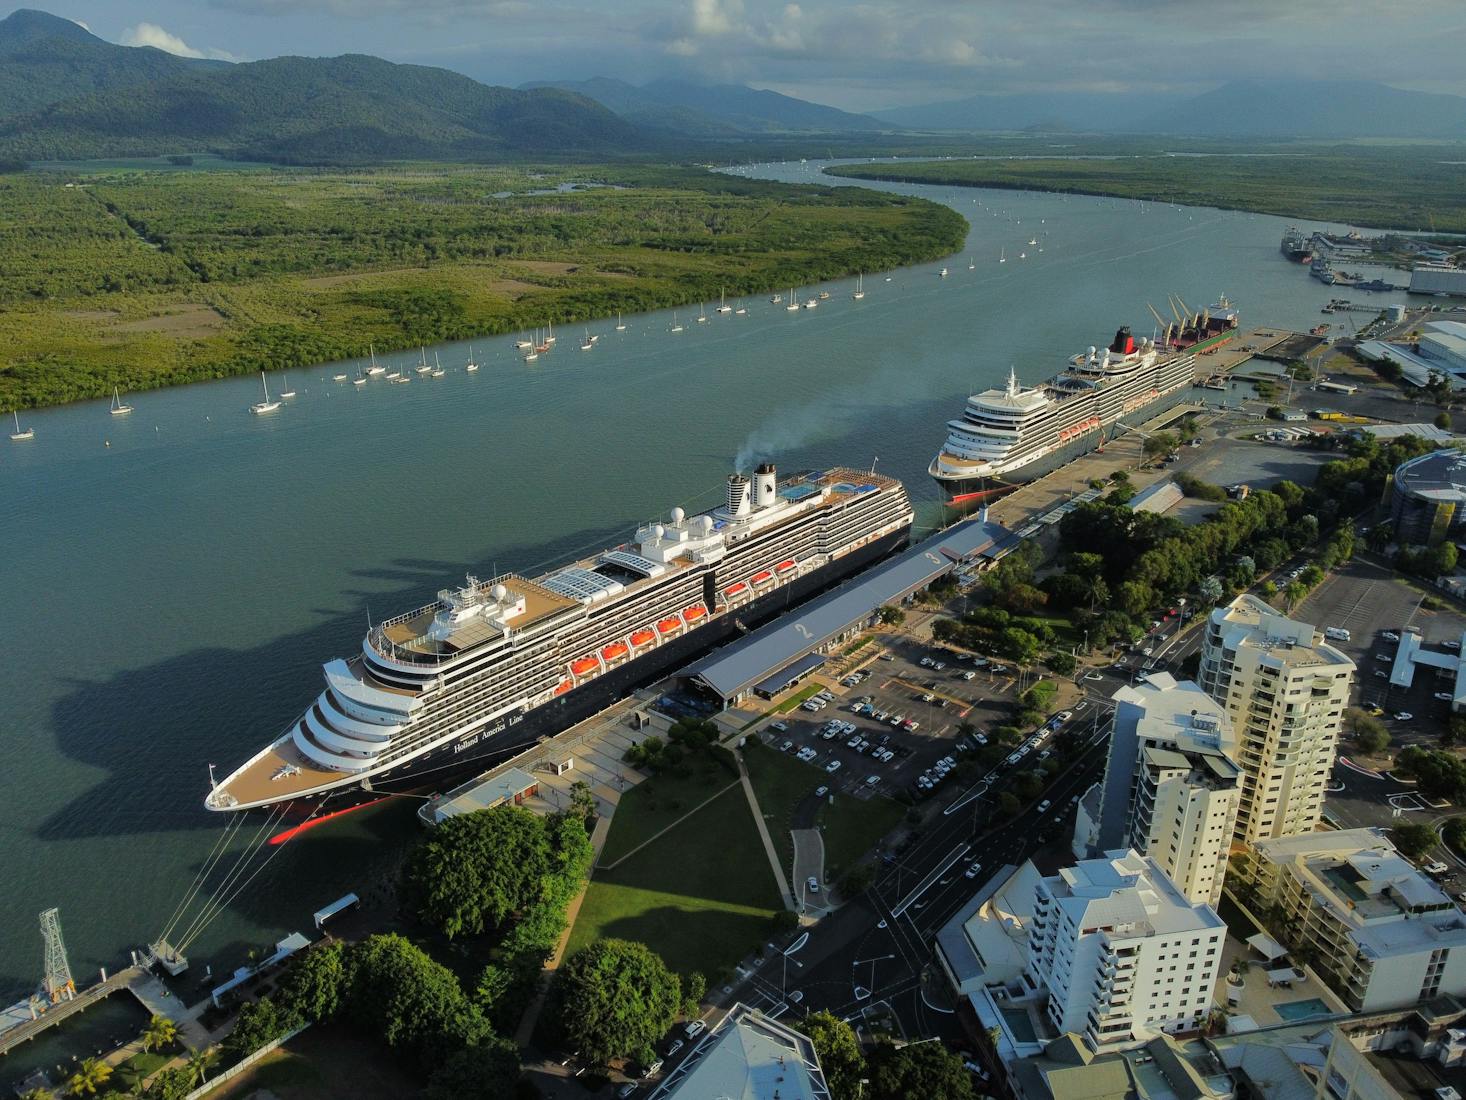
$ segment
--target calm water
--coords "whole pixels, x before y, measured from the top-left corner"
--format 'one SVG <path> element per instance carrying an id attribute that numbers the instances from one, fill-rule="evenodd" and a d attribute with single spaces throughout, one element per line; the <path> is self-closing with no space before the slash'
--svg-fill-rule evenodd
<path id="1" fill-rule="evenodd" d="M 1279 257 L 1282 219 L 1087 198 L 890 185 L 951 203 L 974 223 L 966 250 L 941 264 L 866 276 L 866 300 L 854 303 L 844 282 L 819 309 L 791 314 L 757 296 L 745 317 L 678 311 L 686 331 L 670 334 L 671 314 L 628 316 L 625 334 L 602 321 L 596 350 L 579 352 L 580 328 L 561 329 L 558 350 L 525 365 L 505 338 L 474 343 L 482 370 L 464 373 L 465 345 L 436 348 L 449 375 L 392 387 L 379 377 L 358 390 L 319 367 L 289 378 L 300 394 L 274 417 L 249 416 L 259 380 L 246 378 L 136 395 L 132 417 L 110 418 L 105 401 L 28 414 L 37 439 L 21 445 L 0 438 L 0 508 L 8 538 L 0 562 L 7 654 L 0 666 L 5 765 L 0 770 L 0 994 L 26 993 L 42 972 L 36 913 L 57 905 L 79 981 L 157 934 L 219 838 L 224 821 L 201 810 L 211 761 L 226 771 L 280 731 L 319 690 L 319 663 L 357 648 L 368 616 L 403 611 L 469 571 L 534 568 L 605 543 L 671 506 L 710 507 L 735 454 L 769 456 L 789 467 L 869 463 L 906 480 L 918 502 L 936 502 L 923 470 L 967 391 L 996 383 L 1012 365 L 1030 382 L 1052 373 L 1061 357 L 1108 340 L 1120 322 L 1151 332 L 1146 305 L 1175 292 L 1197 309 L 1228 292 L 1250 323 L 1313 324 L 1331 292 Z M 189 954 L 233 968 L 246 950 L 308 925 L 313 910 L 380 872 L 410 835 L 408 804 L 333 822 L 280 849 L 237 899 L 206 886 L 199 898 L 223 903 Z M 776 178 L 813 180 L 816 164 L 761 169 Z"/>

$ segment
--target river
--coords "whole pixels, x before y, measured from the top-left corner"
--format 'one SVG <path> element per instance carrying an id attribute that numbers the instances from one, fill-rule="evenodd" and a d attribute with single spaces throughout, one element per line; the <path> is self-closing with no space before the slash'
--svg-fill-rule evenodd
<path id="1" fill-rule="evenodd" d="M 1285 261 L 1277 250 L 1284 219 L 1089 197 L 872 183 L 950 203 L 973 223 L 966 248 L 944 262 L 865 276 L 866 299 L 852 301 L 853 280 L 834 284 L 818 309 L 790 313 L 758 296 L 743 316 L 677 311 L 685 331 L 673 334 L 671 312 L 627 317 L 624 334 L 602 321 L 594 350 L 580 352 L 581 330 L 562 331 L 556 350 L 527 365 L 505 337 L 474 342 L 481 371 L 465 373 L 466 345 L 432 348 L 449 373 L 403 385 L 333 383 L 331 367 L 292 375 L 298 395 L 274 416 L 249 416 L 260 380 L 246 377 L 136 395 L 133 415 L 113 418 L 102 401 L 27 413 L 33 442 L 0 441 L 0 507 L 8 532 L 0 572 L 10 649 L 0 668 L 5 764 L 0 770 L 0 994 L 13 998 L 33 989 L 43 970 L 37 912 L 58 905 L 74 972 L 83 985 L 162 929 L 226 824 L 202 809 L 210 762 L 226 772 L 292 721 L 320 688 L 320 662 L 357 648 L 367 621 L 413 607 L 469 571 L 529 570 L 624 537 L 632 526 L 673 506 L 711 507 L 734 455 L 769 457 L 786 466 L 871 465 L 905 480 L 929 522 L 938 510 L 924 469 L 967 392 L 998 383 L 1013 365 L 1027 382 L 1052 374 L 1064 356 L 1109 339 L 1121 322 L 1149 335 L 1148 300 L 1164 311 L 1167 292 L 1199 309 L 1227 292 L 1248 324 L 1313 325 L 1332 291 Z M 219 971 L 308 921 L 314 909 L 382 874 L 413 834 L 408 803 L 335 821 L 274 850 L 269 864 L 198 933 L 189 954 Z M 771 178 L 816 182 L 820 165 L 790 163 L 757 170 Z"/>

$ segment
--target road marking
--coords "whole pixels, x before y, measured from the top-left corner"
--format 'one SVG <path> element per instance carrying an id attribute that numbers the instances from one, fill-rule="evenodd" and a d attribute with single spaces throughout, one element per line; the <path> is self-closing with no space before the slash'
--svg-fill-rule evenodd
<path id="1" fill-rule="evenodd" d="M 934 870 L 930 872 L 914 889 L 891 910 L 893 916 L 901 916 L 931 885 L 971 851 L 971 843 L 964 843 L 950 852 Z"/>

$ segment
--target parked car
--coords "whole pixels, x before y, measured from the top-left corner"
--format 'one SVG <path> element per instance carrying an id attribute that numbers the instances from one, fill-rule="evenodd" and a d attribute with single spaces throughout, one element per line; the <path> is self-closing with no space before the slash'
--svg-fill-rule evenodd
<path id="1" fill-rule="evenodd" d="M 686 1045 L 682 1039 L 675 1039 L 668 1045 L 665 1056 L 670 1057 L 674 1056 Z"/>
<path id="2" fill-rule="evenodd" d="M 980 873 L 982 865 L 979 861 L 975 861 L 964 871 L 964 877 L 968 879 L 974 878 Z"/>
<path id="3" fill-rule="evenodd" d="M 1048 810 L 1051 805 L 1051 800 L 1045 799 L 1038 804 L 1038 811 L 1042 813 Z"/>
<path id="4" fill-rule="evenodd" d="M 782 720 L 776 720 L 770 724 L 770 729 L 779 732 L 786 732 L 789 727 L 787 722 Z"/>
<path id="5" fill-rule="evenodd" d="M 820 885 L 816 876 L 809 876 L 806 881 L 806 886 L 810 893 L 816 893 L 820 892 Z"/>
<path id="6" fill-rule="evenodd" d="M 828 793 L 829 789 L 826 785 L 820 785 L 814 792 L 815 797 L 823 797 Z"/>
<path id="7" fill-rule="evenodd" d="M 840 760 L 831 760 L 825 767 L 826 772 L 832 774 L 840 769 L 842 765 Z"/>
<path id="8" fill-rule="evenodd" d="M 1413 720 L 1413 713 L 1402 711 L 1394 713 L 1393 717 L 1396 721 L 1407 722 Z"/>
<path id="9" fill-rule="evenodd" d="M 689 1039 L 693 1038 L 705 1030 L 707 1025 L 700 1019 L 687 1023 L 684 1029 L 685 1036 Z"/>
<path id="10" fill-rule="evenodd" d="M 1398 642 L 1400 638 L 1399 634 L 1391 631 L 1382 632 L 1381 637 L 1385 640 L 1393 642 Z"/>

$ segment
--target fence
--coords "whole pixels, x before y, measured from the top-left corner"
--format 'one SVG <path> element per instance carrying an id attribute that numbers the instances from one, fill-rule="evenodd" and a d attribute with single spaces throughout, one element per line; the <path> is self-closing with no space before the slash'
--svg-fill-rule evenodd
<path id="1" fill-rule="evenodd" d="M 237 1076 L 283 1044 L 298 1035 L 311 1026 L 309 1022 L 280 1037 L 267 1043 L 240 1061 L 209 1080 L 203 1085 L 187 1094 L 184 1100 L 199 1100 L 221 1085 Z"/>

